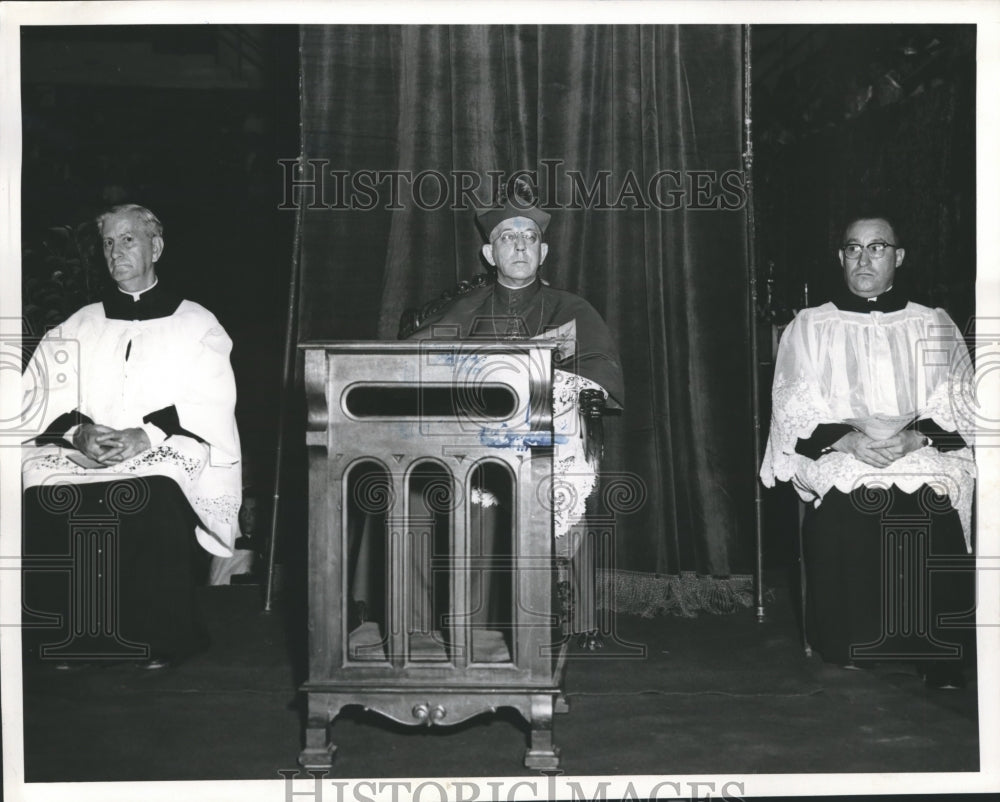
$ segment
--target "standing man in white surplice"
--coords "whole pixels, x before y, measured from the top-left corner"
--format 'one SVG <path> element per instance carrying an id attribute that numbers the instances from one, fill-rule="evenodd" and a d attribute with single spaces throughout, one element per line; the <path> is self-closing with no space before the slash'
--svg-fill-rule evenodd
<path id="1" fill-rule="evenodd" d="M 971 570 L 931 570 L 926 559 L 952 555 L 959 561 L 972 551 L 971 525 L 975 470 L 971 448 L 971 363 L 963 338 L 948 314 L 910 301 L 894 282 L 906 254 L 897 226 L 883 215 L 852 219 L 846 227 L 838 255 L 846 287 L 830 302 L 800 311 L 782 336 L 776 361 L 770 434 L 760 475 L 766 487 L 790 479 L 803 501 L 811 502 L 803 526 L 807 582 L 805 633 L 825 661 L 856 669 L 877 661 L 906 660 L 915 662 L 929 688 L 963 688 L 962 664 L 970 659 L 970 626 L 949 626 L 942 616 L 969 613 L 974 605 L 974 579 Z"/>

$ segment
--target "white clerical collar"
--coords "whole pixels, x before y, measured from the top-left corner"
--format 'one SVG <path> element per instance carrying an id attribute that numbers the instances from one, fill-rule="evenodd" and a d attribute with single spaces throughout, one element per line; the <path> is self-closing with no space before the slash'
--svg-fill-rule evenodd
<path id="1" fill-rule="evenodd" d="M 143 294 L 154 288 L 158 283 L 158 278 L 156 278 L 152 285 L 139 291 L 135 292 L 128 291 L 123 289 L 119 286 L 118 288 L 120 292 L 131 296 L 134 302 L 138 302 Z"/>
<path id="2" fill-rule="evenodd" d="M 883 295 L 887 293 L 892 290 L 892 284 L 881 293 L 881 294 L 874 296 L 869 297 L 865 299 L 867 302 L 874 303 Z"/>

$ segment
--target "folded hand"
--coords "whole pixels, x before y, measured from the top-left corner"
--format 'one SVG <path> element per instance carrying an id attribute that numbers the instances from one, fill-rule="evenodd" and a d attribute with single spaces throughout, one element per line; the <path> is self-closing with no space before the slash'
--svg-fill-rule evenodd
<path id="1" fill-rule="evenodd" d="M 102 455 L 109 449 L 101 440 L 108 435 L 117 433 L 114 429 L 106 426 L 94 424 L 81 424 L 73 434 L 73 445 L 86 456 L 92 459 L 101 461 Z"/>
<path id="2" fill-rule="evenodd" d="M 98 436 L 97 440 L 106 450 L 96 459 L 105 464 L 116 464 L 132 457 L 149 448 L 151 444 L 147 435 L 142 428 L 131 428 L 122 430 L 115 430 Z"/>
<path id="3" fill-rule="evenodd" d="M 835 450 L 850 454 L 859 460 L 874 467 L 883 468 L 887 467 L 900 458 L 922 446 L 924 438 L 914 430 L 905 430 L 891 437 L 880 440 L 874 440 L 861 432 L 854 431 L 845 435 L 832 446 Z"/>
<path id="4" fill-rule="evenodd" d="M 874 450 L 878 451 L 892 462 L 923 446 L 924 440 L 923 436 L 914 430 L 904 430 L 891 437 L 871 442 L 870 447 Z"/>
<path id="5" fill-rule="evenodd" d="M 73 445 L 87 456 L 105 465 L 115 464 L 127 459 L 149 448 L 151 444 L 145 432 L 140 428 L 117 430 L 98 424 L 83 424 L 74 432 Z"/>

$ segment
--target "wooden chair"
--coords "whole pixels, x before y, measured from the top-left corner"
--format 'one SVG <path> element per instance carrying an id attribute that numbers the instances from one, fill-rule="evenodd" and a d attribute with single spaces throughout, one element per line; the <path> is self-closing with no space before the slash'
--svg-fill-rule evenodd
<path id="1" fill-rule="evenodd" d="M 413 307 L 405 309 L 401 315 L 397 335 L 398 340 L 404 340 L 411 336 L 420 326 L 423 322 L 444 309 L 455 298 L 466 295 L 474 289 L 486 286 L 492 280 L 487 273 L 479 273 L 470 280 L 459 282 L 453 289 L 444 291 L 440 296 L 426 303 L 421 307 Z"/>

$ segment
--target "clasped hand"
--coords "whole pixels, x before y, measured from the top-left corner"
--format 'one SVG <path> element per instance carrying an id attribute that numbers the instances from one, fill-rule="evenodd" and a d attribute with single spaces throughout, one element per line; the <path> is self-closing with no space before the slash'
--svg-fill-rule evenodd
<path id="1" fill-rule="evenodd" d="M 914 430 L 905 430 L 889 438 L 876 441 L 863 433 L 856 431 L 848 433 L 832 446 L 835 450 L 850 454 L 859 460 L 874 467 L 883 468 L 887 467 L 905 455 L 922 447 L 924 437 Z"/>
<path id="2" fill-rule="evenodd" d="M 120 430 L 97 424 L 82 424 L 73 435 L 73 445 L 87 456 L 105 465 L 117 464 L 136 455 L 149 448 L 151 444 L 145 431 L 139 427 Z"/>

